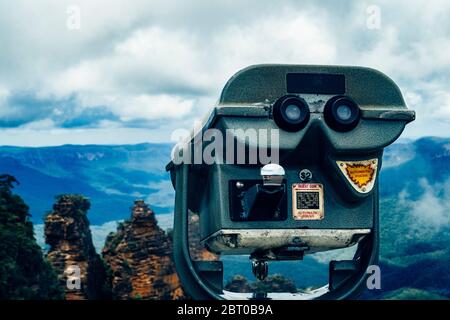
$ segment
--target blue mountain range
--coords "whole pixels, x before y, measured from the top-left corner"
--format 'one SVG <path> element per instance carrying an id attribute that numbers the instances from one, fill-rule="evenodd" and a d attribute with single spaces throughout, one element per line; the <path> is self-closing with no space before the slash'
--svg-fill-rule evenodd
<path id="1" fill-rule="evenodd" d="M 450 138 L 427 137 L 415 141 L 401 140 L 385 149 L 382 169 L 379 176 L 380 188 L 381 264 L 384 287 L 380 291 L 366 293 L 365 298 L 450 298 L 450 251 L 447 246 L 450 241 Z M 164 221 L 169 221 L 173 211 L 174 194 L 169 176 L 163 168 L 170 158 L 171 144 L 139 144 L 135 145 L 70 145 L 37 148 L 6 146 L 0 147 L 0 173 L 7 173 L 16 177 L 21 183 L 15 190 L 30 207 L 31 219 L 35 224 L 42 224 L 45 213 L 51 209 L 56 195 L 64 193 L 78 193 L 89 197 L 92 204 L 88 217 L 93 227 L 128 218 L 133 199 L 141 198 L 148 202 L 156 212 L 167 217 Z M 300 271 L 292 275 L 298 286 L 313 286 L 314 280 L 326 281 L 326 264 L 320 259 L 309 259 L 298 267 L 311 272 L 313 266 L 320 271 L 305 279 Z M 231 267 L 226 276 L 238 273 L 237 268 L 245 269 L 249 263 L 241 259 L 236 260 L 230 259 L 224 262 Z M 277 263 L 273 268 L 275 272 L 290 273 L 292 264 Z M 247 271 L 246 276 L 251 276 Z"/>
<path id="2" fill-rule="evenodd" d="M 173 206 L 173 193 L 168 174 L 164 170 L 165 163 L 169 160 L 171 148 L 170 144 L 139 144 L 114 146 L 102 145 L 67 145 L 56 147 L 26 148 L 18 147 L 0 147 L 0 171 L 14 175 L 21 183 L 15 190 L 25 201 L 30 207 L 32 222 L 37 223 L 42 223 L 44 214 L 51 209 L 56 195 L 63 193 L 78 193 L 90 198 L 92 205 L 89 214 L 89 218 L 92 224 L 101 224 L 109 221 L 127 218 L 129 214 L 129 208 L 136 198 L 142 198 L 152 204 L 154 210 L 161 213 L 171 213 Z"/>

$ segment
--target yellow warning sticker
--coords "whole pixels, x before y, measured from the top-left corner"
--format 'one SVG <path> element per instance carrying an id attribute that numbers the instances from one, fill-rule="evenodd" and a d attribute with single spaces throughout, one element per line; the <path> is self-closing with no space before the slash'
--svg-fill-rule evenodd
<path id="1" fill-rule="evenodd" d="M 366 193 L 370 192 L 373 188 L 375 181 L 377 172 L 378 164 L 378 159 L 377 158 L 373 159 L 360 161 L 336 161 L 337 164 L 340 170 L 353 187 L 360 193 Z"/>

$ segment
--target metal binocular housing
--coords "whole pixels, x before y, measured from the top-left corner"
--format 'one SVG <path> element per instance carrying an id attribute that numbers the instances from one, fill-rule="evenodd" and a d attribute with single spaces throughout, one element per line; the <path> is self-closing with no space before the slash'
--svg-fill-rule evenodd
<path id="1" fill-rule="evenodd" d="M 357 245 L 354 260 L 332 261 L 329 267 L 329 284 L 322 291 L 313 294 L 311 298 L 339 299 L 357 296 L 365 284 L 366 268 L 378 262 L 379 231 L 378 216 L 378 175 L 381 169 L 383 149 L 399 137 L 407 123 L 414 120 L 415 112 L 407 109 L 398 86 L 385 75 L 373 69 L 359 67 L 292 65 L 255 65 L 238 72 L 226 84 L 217 104 L 190 136 L 174 148 L 171 162 L 167 165 L 176 191 L 174 233 L 175 263 L 182 282 L 194 298 L 228 298 L 219 281 L 221 269 L 220 262 L 197 262 L 190 259 L 188 247 L 187 224 L 189 210 L 199 214 L 202 243 L 207 250 L 220 255 L 234 255 L 249 254 L 254 261 L 289 260 L 301 260 L 305 255 Z M 303 294 L 293 298 L 304 299 Z"/>

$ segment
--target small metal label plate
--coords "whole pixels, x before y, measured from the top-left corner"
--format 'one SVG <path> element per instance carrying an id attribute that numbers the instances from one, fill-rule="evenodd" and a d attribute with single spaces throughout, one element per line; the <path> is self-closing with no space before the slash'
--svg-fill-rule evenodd
<path id="1" fill-rule="evenodd" d="M 322 220 L 324 217 L 324 206 L 323 185 L 315 183 L 301 183 L 297 184 L 292 184 L 292 208 L 293 218 L 296 220 Z"/>

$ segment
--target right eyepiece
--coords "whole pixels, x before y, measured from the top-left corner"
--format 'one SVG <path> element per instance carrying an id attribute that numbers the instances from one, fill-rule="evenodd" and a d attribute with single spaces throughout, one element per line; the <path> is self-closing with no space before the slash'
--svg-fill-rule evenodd
<path id="1" fill-rule="evenodd" d="M 346 132 L 351 130 L 355 128 L 359 122 L 360 118 L 360 110 L 358 106 L 351 98 L 344 96 L 336 96 L 329 100 L 326 104 L 324 110 L 324 114 L 325 120 L 329 127 L 336 131 L 342 132 Z"/>

